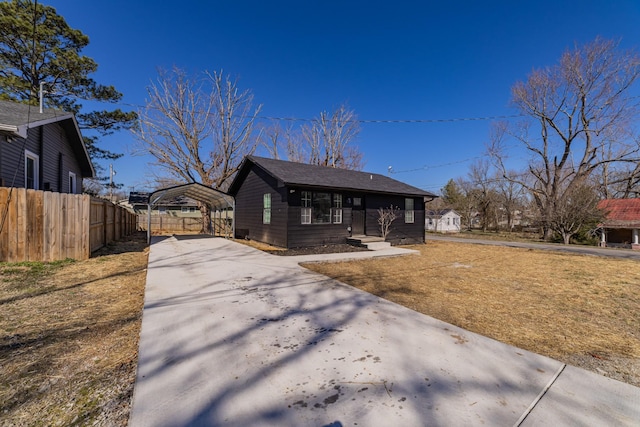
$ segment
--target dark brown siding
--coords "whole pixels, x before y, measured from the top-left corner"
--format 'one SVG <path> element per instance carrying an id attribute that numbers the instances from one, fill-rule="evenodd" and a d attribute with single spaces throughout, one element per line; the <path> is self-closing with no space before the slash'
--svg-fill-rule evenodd
<path id="1" fill-rule="evenodd" d="M 398 196 L 374 194 L 368 194 L 365 196 L 366 218 L 366 235 L 382 236 L 378 222 L 378 208 L 388 208 L 392 205 L 398 208 L 397 217 L 390 227 L 390 231 L 387 240 L 393 244 L 415 244 L 424 243 L 425 232 L 424 230 L 425 216 L 423 199 L 419 197 L 414 198 L 414 223 L 405 223 L 405 196 Z"/>
<path id="2" fill-rule="evenodd" d="M 348 227 L 351 225 L 351 194 L 343 192 L 335 192 L 343 195 L 343 216 L 341 224 L 302 224 L 301 219 L 301 191 L 317 191 L 334 193 L 325 189 L 308 189 L 292 188 L 289 193 L 289 206 L 288 247 L 291 248 L 299 247 L 318 246 L 328 244 L 332 244 L 345 243 L 349 235 Z"/>
<path id="3" fill-rule="evenodd" d="M 282 247 L 290 248 L 316 246 L 327 244 L 344 243 L 350 235 L 349 229 L 352 219 L 353 197 L 361 197 L 365 208 L 366 215 L 365 219 L 366 235 L 380 235 L 378 221 L 378 208 L 392 205 L 400 208 L 397 218 L 393 224 L 387 240 L 394 244 L 424 243 L 424 204 L 421 197 L 414 198 L 414 223 L 408 225 L 404 221 L 405 197 L 338 191 L 343 197 L 343 209 L 342 224 L 301 224 L 301 191 L 337 193 L 325 188 L 306 188 L 278 186 L 277 180 L 253 164 L 235 193 L 235 221 L 236 237 L 259 241 Z M 263 224 L 263 197 L 264 193 L 271 193 L 271 224 Z"/>
<path id="4" fill-rule="evenodd" d="M 276 180 L 255 166 L 249 171 L 235 197 L 235 220 L 236 238 L 246 238 L 282 247 L 287 247 L 287 219 L 288 211 L 286 199 L 287 195 L 285 187 L 278 187 Z M 263 197 L 265 193 L 271 193 L 271 224 L 263 224 Z"/>

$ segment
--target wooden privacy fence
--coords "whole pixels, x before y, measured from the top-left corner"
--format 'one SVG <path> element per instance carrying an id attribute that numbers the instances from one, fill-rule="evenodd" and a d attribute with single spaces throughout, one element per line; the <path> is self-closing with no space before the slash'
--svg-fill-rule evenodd
<path id="1" fill-rule="evenodd" d="M 151 228 L 154 234 L 191 232 L 198 233 L 202 228 L 202 218 L 188 217 L 179 217 L 163 215 L 151 215 L 150 219 L 151 223 Z M 138 230 L 146 231 L 148 227 L 148 218 L 147 214 L 141 214 L 137 216 Z"/>
<path id="2" fill-rule="evenodd" d="M 158 234 L 177 233 L 199 233 L 202 229 L 202 217 L 180 217 L 154 214 L 150 216 L 152 234 L 156 235 Z M 226 218 L 222 216 L 214 214 L 211 218 L 213 234 L 219 236 L 230 236 L 232 228 L 231 222 L 231 218 Z M 149 218 L 146 213 L 137 215 L 137 229 L 141 231 L 147 231 Z"/>
<path id="3" fill-rule="evenodd" d="M 0 262 L 43 261 L 54 261 L 69 258 L 80 260 L 89 258 L 92 252 L 113 241 L 135 232 L 135 215 L 107 201 L 93 198 L 87 195 L 66 194 L 33 190 L 0 187 Z"/>

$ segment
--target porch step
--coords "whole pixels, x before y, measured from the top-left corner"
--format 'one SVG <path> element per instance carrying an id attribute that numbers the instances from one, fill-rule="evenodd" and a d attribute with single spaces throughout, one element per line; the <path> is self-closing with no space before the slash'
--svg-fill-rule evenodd
<path id="1" fill-rule="evenodd" d="M 370 250 L 380 250 L 391 247 L 390 242 L 385 242 L 383 238 L 378 236 L 361 236 L 355 235 L 347 239 L 347 243 L 356 246 L 365 247 Z"/>
<path id="2" fill-rule="evenodd" d="M 375 251 L 384 249 L 392 247 L 391 246 L 390 242 L 386 242 L 380 241 L 382 242 L 376 242 L 364 243 L 365 246 L 370 250 L 371 250 Z"/>

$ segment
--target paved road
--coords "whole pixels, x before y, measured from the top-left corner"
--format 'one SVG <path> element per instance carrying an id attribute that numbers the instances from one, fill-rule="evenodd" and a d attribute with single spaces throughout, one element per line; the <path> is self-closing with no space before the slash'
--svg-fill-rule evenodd
<path id="1" fill-rule="evenodd" d="M 640 389 L 474 334 L 299 267 L 295 258 L 270 255 L 221 238 L 170 238 L 154 238 L 150 250 L 140 344 L 138 370 L 130 422 L 130 427 L 217 426 L 433 426 L 484 425 L 488 426 L 579 425 L 636 425 L 640 417 Z"/>
<path id="2" fill-rule="evenodd" d="M 611 248 L 603 248 L 590 246 L 570 245 L 543 243 L 536 243 L 501 241 L 477 239 L 473 239 L 464 237 L 456 237 L 449 235 L 439 235 L 427 233 L 426 236 L 427 241 L 432 240 L 446 241 L 487 245 L 492 245 L 555 251 L 605 257 L 640 260 L 640 251 L 636 250 Z"/>

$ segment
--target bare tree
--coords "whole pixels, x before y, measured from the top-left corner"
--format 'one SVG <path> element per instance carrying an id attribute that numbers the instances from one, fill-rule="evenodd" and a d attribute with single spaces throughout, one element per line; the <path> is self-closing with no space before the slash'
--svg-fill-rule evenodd
<path id="1" fill-rule="evenodd" d="M 498 196 L 494 188 L 495 184 L 495 180 L 491 173 L 491 164 L 487 160 L 481 159 L 475 162 L 470 166 L 470 170 L 468 174 L 469 182 L 475 195 L 475 203 L 481 217 L 481 226 L 484 233 L 493 222 L 497 231 L 498 226 L 497 209 Z"/>
<path id="2" fill-rule="evenodd" d="M 361 170 L 363 166 L 363 156 L 354 142 L 360 130 L 355 112 L 343 104 L 332 113 L 321 112 L 318 118 L 313 119 L 310 124 L 303 125 L 296 133 L 291 127 L 284 131 L 278 127 L 273 127 L 269 133 L 269 146 L 275 148 L 269 148 L 270 153 L 279 153 L 278 147 L 284 145 L 288 160 L 296 162 L 356 170 Z"/>
<path id="3" fill-rule="evenodd" d="M 598 222 L 604 218 L 604 213 L 598 209 L 597 205 L 600 199 L 595 188 L 587 183 L 582 182 L 573 184 L 570 190 L 566 191 L 564 196 L 557 205 L 550 223 L 551 229 L 562 237 L 564 244 L 569 244 L 572 237 L 586 226 L 591 225 L 594 229 Z"/>
<path id="4" fill-rule="evenodd" d="M 189 75 L 183 70 L 175 67 L 171 72 L 159 71 L 158 79 L 147 88 L 149 97 L 144 110 L 139 112 L 139 125 L 134 134 L 138 141 L 138 148 L 156 159 L 154 164 L 175 180 L 188 183 L 197 182 L 225 191 L 239 167 L 243 157 L 254 152 L 258 143 L 254 130 L 254 123 L 262 106 L 253 107 L 253 97 L 250 91 L 240 91 L 236 82 L 222 72 L 206 73 L 198 79 Z M 201 207 L 204 227 L 209 225 L 211 207 L 203 203 Z"/>
<path id="5" fill-rule="evenodd" d="M 534 70 L 525 82 L 517 82 L 512 89 L 513 103 L 527 119 L 513 129 L 499 123 L 494 129 L 490 152 L 504 177 L 520 184 L 531 193 L 539 210 L 544 238 L 549 239 L 553 232 L 551 225 L 557 208 L 574 187 L 584 182 L 597 170 L 605 165 L 636 164 L 639 160 L 640 145 L 638 139 L 631 137 L 632 123 L 638 112 L 638 99 L 629 96 L 630 89 L 640 74 L 640 58 L 636 52 L 620 52 L 616 42 L 598 38 L 592 42 L 564 53 L 556 66 Z M 507 176 L 507 155 L 504 143 L 508 134 L 514 137 L 525 149 L 530 156 L 528 170 L 531 180 Z"/>
<path id="6" fill-rule="evenodd" d="M 380 207 L 377 212 L 378 212 L 378 222 L 382 236 L 385 240 L 389 233 L 390 232 L 392 223 L 397 219 L 397 215 L 399 211 L 399 207 L 395 207 L 391 204 L 389 208 L 384 208 Z"/>
<path id="7" fill-rule="evenodd" d="M 459 177 L 455 183 L 461 195 L 455 208 L 456 210 L 461 216 L 462 221 L 467 224 L 467 229 L 469 232 L 473 228 L 474 220 L 478 211 L 478 194 L 472 182 Z"/>
<path id="8" fill-rule="evenodd" d="M 602 197 L 606 199 L 615 198 L 625 198 L 640 197 L 640 161 L 636 164 L 612 165 L 608 164 L 604 164 L 600 170 L 601 176 L 601 180 L 599 186 L 599 190 Z"/>
<path id="9" fill-rule="evenodd" d="M 290 125 L 283 127 L 280 123 L 276 123 L 264 129 L 263 145 L 271 158 L 278 159 L 284 158 L 293 162 L 306 163 L 306 154 L 300 149 L 303 145 L 300 130 Z"/>
<path id="10" fill-rule="evenodd" d="M 526 196 L 523 186 L 517 182 L 518 179 L 517 172 L 513 171 L 506 171 L 507 178 L 502 178 L 501 174 L 497 174 L 495 177 L 496 189 L 499 199 L 498 203 L 503 211 L 506 219 L 506 227 L 507 231 L 512 231 L 515 223 L 515 214 L 518 209 L 523 209 L 526 203 Z"/>

